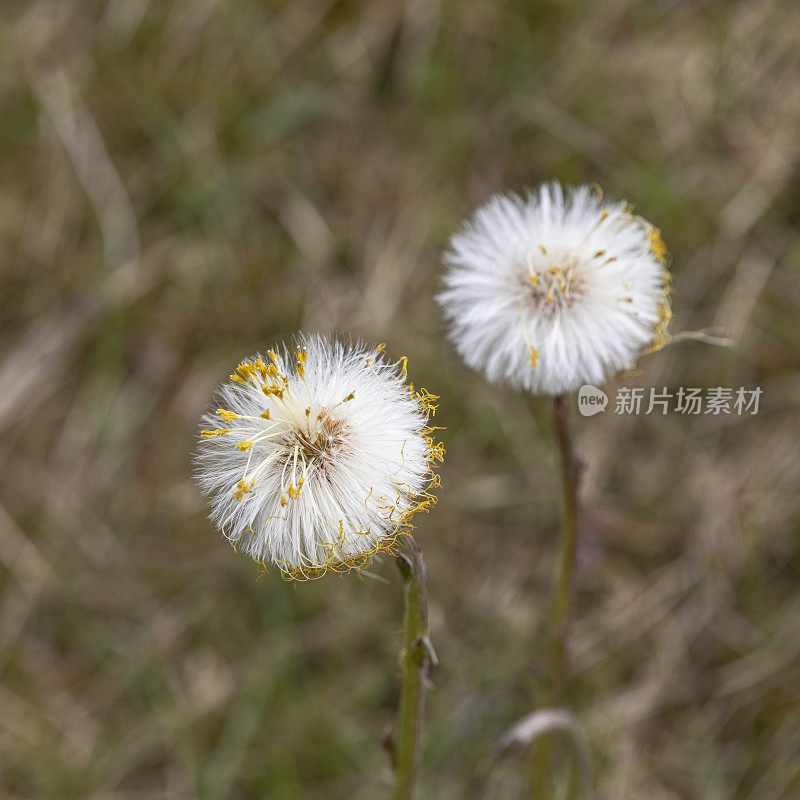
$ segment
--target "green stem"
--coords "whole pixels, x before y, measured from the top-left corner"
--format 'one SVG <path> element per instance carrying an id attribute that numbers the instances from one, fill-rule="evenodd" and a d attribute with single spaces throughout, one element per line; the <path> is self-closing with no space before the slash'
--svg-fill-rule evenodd
<path id="1" fill-rule="evenodd" d="M 575 450 L 570 422 L 570 404 L 568 395 L 561 395 L 553 398 L 555 436 L 559 450 L 562 491 L 562 505 L 560 543 L 556 577 L 550 616 L 547 671 L 546 704 L 550 708 L 561 704 L 566 680 L 566 634 L 569 621 L 579 526 L 578 488 L 581 465 L 580 460 Z M 537 800 L 549 800 L 552 796 L 552 782 L 549 775 L 549 750 L 546 738 L 540 738 L 534 746 L 532 764 L 532 799 Z"/>
<path id="2" fill-rule="evenodd" d="M 557 576 L 550 618 L 549 705 L 556 705 L 561 701 L 566 675 L 565 643 L 571 603 L 579 524 L 578 489 L 580 462 L 574 447 L 570 421 L 569 399 L 567 395 L 561 395 L 553 399 L 555 431 L 560 455 L 563 510 L 561 524 L 560 549 Z"/>
<path id="3" fill-rule="evenodd" d="M 394 748 L 395 783 L 392 800 L 411 800 L 414 795 L 420 760 L 420 744 L 427 675 L 430 663 L 430 653 L 428 637 L 428 616 L 425 566 L 420 549 L 413 537 L 408 536 L 406 552 L 396 554 L 397 564 L 405 583 L 405 612 L 404 619 L 405 645 L 402 657 L 402 685 L 397 727 L 396 744 Z"/>

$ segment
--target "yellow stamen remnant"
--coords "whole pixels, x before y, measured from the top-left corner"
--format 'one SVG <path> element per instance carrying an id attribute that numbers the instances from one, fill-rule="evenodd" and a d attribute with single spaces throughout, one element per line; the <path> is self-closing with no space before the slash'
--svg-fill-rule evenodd
<path id="1" fill-rule="evenodd" d="M 298 445 L 295 445 L 291 462 L 292 466 L 290 483 L 286 485 L 285 480 L 289 462 L 288 460 L 284 467 L 284 472 L 281 481 L 281 505 L 284 506 L 289 502 L 284 502 L 286 494 L 290 498 L 296 500 L 300 495 L 307 476 L 307 463 L 306 456 Z M 302 477 L 298 477 L 298 460 L 300 460 L 302 471 Z"/>
<path id="2" fill-rule="evenodd" d="M 439 405 L 435 401 L 440 399 L 438 395 L 434 395 L 424 388 L 421 388 L 416 394 L 416 396 L 419 400 L 423 409 L 429 416 L 433 416 Z"/>
<path id="3" fill-rule="evenodd" d="M 594 182 L 594 183 L 589 184 L 589 188 L 594 192 L 597 202 L 602 201 L 604 194 L 602 187 L 598 183 Z"/>
<path id="4" fill-rule="evenodd" d="M 661 236 L 660 229 L 653 227 L 648 230 L 648 239 L 651 250 L 659 262 L 665 262 L 667 258 L 667 248 Z"/>
<path id="5" fill-rule="evenodd" d="M 241 362 L 237 367 L 237 371 L 243 378 L 252 380 L 256 373 L 256 369 L 254 365 L 250 363 L 246 362 Z"/>
<path id="6" fill-rule="evenodd" d="M 534 344 L 529 344 L 529 359 L 531 367 L 536 367 L 538 362 L 539 357 L 539 353 L 533 345 Z"/>
<path id="7" fill-rule="evenodd" d="M 668 289 L 666 289 L 663 301 L 659 311 L 659 318 L 654 327 L 654 337 L 652 346 L 643 354 L 649 354 L 658 351 L 671 341 L 671 335 L 669 331 L 669 326 L 673 318 L 673 316 L 669 302 Z"/>
<path id="8" fill-rule="evenodd" d="M 302 348 L 302 349 L 298 346 L 296 349 L 296 366 L 297 372 L 301 378 L 304 377 L 305 364 L 307 360 L 308 356 L 308 352 L 306 348 Z"/>
<path id="9" fill-rule="evenodd" d="M 224 422 L 229 422 L 241 419 L 241 415 L 235 413 L 231 411 L 225 409 L 219 408 L 216 413 Z"/>
<path id="10" fill-rule="evenodd" d="M 259 417 L 269 421 L 270 418 L 270 411 L 268 408 L 267 410 L 259 415 Z"/>
<path id="11" fill-rule="evenodd" d="M 671 341 L 671 335 L 669 331 L 669 326 L 673 318 L 669 296 L 672 290 L 672 277 L 668 269 L 669 254 L 659 229 L 649 225 L 648 234 L 648 239 L 651 250 L 662 266 L 662 278 L 663 294 L 659 308 L 659 317 L 654 326 L 654 338 L 651 346 L 645 353 L 650 353 L 658 351 Z"/>
<path id="12" fill-rule="evenodd" d="M 532 287 L 536 287 L 538 285 L 539 281 L 537 276 L 533 273 L 531 273 L 530 276 L 530 282 Z"/>
<path id="13" fill-rule="evenodd" d="M 251 493 L 256 480 L 251 481 L 248 485 L 242 478 L 236 485 L 233 491 L 233 497 L 240 502 L 245 495 Z"/>
<path id="14" fill-rule="evenodd" d="M 241 452 L 245 452 L 249 450 L 253 446 L 253 442 L 249 440 L 244 441 L 240 442 L 236 445 L 236 449 Z"/>
<path id="15" fill-rule="evenodd" d="M 221 428 L 222 429 L 210 430 L 205 430 L 201 431 L 202 438 L 214 438 L 222 436 L 231 432 L 231 429 Z"/>
<path id="16" fill-rule="evenodd" d="M 297 499 L 300 495 L 302 488 L 304 484 L 304 480 L 301 478 L 296 486 L 292 485 L 287 487 L 287 493 L 291 499 Z"/>

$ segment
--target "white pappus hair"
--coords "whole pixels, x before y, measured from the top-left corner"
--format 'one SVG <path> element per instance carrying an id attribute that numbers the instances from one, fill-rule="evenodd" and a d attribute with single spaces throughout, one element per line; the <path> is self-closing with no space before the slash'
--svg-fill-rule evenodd
<path id="1" fill-rule="evenodd" d="M 667 254 L 659 230 L 645 220 L 632 214 L 627 204 L 603 199 L 600 191 L 587 186 L 562 188 L 557 182 L 542 185 L 523 198 L 513 194 L 492 197 L 452 239 L 445 257 L 445 289 L 439 296 L 454 347 L 470 367 L 483 372 L 491 382 L 503 381 L 536 394 L 556 395 L 576 389 L 585 383 L 601 384 L 616 373 L 633 367 L 638 356 L 660 348 L 668 341 L 670 276 L 666 266 Z"/>
<path id="2" fill-rule="evenodd" d="M 295 350 L 284 347 L 242 361 L 216 396 L 218 410 L 205 416 L 196 460 L 198 483 L 211 502 L 213 520 L 238 551 L 246 553 L 266 567 L 270 562 L 293 578 L 316 577 L 330 568 L 341 572 L 366 565 L 375 553 L 391 550 L 399 536 L 411 530 L 410 516 L 436 502 L 431 490 L 439 485 L 434 466 L 443 456 L 443 447 L 433 441 L 427 417 L 435 411 L 435 396 L 406 382 L 406 358 L 391 364 L 383 354 L 383 345 L 371 351 L 362 344 L 346 344 L 318 335 L 300 336 Z"/>

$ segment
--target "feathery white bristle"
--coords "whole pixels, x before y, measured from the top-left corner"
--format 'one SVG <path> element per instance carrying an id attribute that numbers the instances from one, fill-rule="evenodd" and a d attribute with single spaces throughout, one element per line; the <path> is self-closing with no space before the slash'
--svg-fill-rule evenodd
<path id="1" fill-rule="evenodd" d="M 604 200 L 588 186 L 563 188 L 555 182 L 541 186 L 524 199 L 516 195 L 494 196 L 453 238 L 445 258 L 445 289 L 439 296 L 454 346 L 470 367 L 483 372 L 491 382 L 503 381 L 536 394 L 556 395 L 574 390 L 584 383 L 601 384 L 618 372 L 633 367 L 638 356 L 667 342 L 669 276 L 665 264 L 666 252 L 658 230 L 643 219 L 631 214 L 626 204 Z"/>
<path id="2" fill-rule="evenodd" d="M 206 415 L 197 461 L 197 480 L 212 504 L 212 518 L 237 549 L 262 563 L 273 563 L 294 577 L 311 576 L 329 568 L 342 570 L 367 563 L 371 555 L 390 546 L 407 527 L 411 513 L 431 503 L 432 462 L 442 455 L 427 432 L 427 415 L 432 409 L 427 392 L 414 393 L 405 382 L 404 363 L 389 364 L 380 352 L 315 335 L 299 337 L 297 350 L 284 349 L 243 361 L 217 395 L 219 411 Z"/>

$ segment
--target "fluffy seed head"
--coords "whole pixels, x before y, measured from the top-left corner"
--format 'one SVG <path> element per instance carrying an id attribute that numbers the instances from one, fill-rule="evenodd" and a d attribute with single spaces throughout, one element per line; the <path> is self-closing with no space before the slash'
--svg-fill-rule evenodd
<path id="1" fill-rule="evenodd" d="M 215 412 L 205 415 L 196 462 L 198 483 L 212 504 L 212 517 L 237 550 L 245 552 L 265 567 L 271 562 L 287 575 L 297 578 L 317 577 L 330 568 L 341 572 L 366 565 L 375 553 L 391 550 L 399 536 L 411 530 L 411 516 L 436 502 L 431 490 L 440 484 L 433 468 L 443 455 L 443 446 L 434 442 L 427 418 L 435 412 L 435 396 L 406 382 L 406 358 L 391 364 L 383 354 L 383 345 L 371 352 L 362 344 L 348 345 L 317 335 L 300 337 L 294 350 L 285 347 L 242 361 L 216 395 Z"/>
<path id="2" fill-rule="evenodd" d="M 532 393 L 555 395 L 571 391 L 586 383 L 601 384 L 618 372 L 632 368 L 638 356 L 659 349 L 668 341 L 670 276 L 667 270 L 667 252 L 658 230 L 643 218 L 633 215 L 626 204 L 603 199 L 601 191 L 585 186 L 563 188 L 556 182 L 543 185 L 522 198 L 513 194 L 494 197 L 453 237 L 445 257 L 445 290 L 439 295 L 453 344 L 469 366 L 484 373 L 491 382 L 503 381 Z"/>

